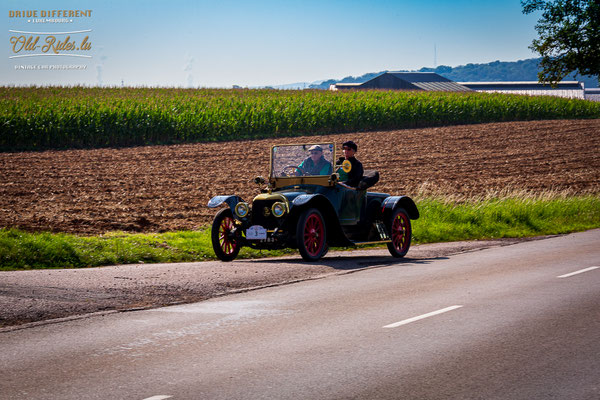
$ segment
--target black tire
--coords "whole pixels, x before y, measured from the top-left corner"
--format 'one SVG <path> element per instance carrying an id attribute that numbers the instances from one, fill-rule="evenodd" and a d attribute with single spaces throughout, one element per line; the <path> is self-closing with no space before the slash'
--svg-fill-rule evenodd
<path id="1" fill-rule="evenodd" d="M 321 213 L 314 208 L 303 211 L 298 220 L 296 234 L 297 245 L 300 253 L 303 259 L 309 261 L 317 261 L 325 254 L 327 249 L 326 232 L 326 225 Z"/>
<path id="2" fill-rule="evenodd" d="M 234 220 L 231 210 L 227 208 L 228 209 L 223 209 L 217 213 L 213 221 L 211 232 L 211 239 L 214 252 L 219 259 L 223 261 L 231 261 L 236 258 L 241 247 L 241 243 L 239 233 L 232 233 Z"/>
<path id="3" fill-rule="evenodd" d="M 328 252 L 329 251 L 329 247 L 327 243 L 325 243 L 325 247 L 322 256 L 321 254 L 321 258 L 325 257 L 325 256 Z"/>
<path id="4" fill-rule="evenodd" d="M 392 242 L 387 244 L 388 249 L 392 256 L 399 258 L 404 257 L 410 248 L 412 231 L 410 219 L 407 212 L 402 208 L 398 208 L 394 210 L 388 223 L 390 238 Z"/>

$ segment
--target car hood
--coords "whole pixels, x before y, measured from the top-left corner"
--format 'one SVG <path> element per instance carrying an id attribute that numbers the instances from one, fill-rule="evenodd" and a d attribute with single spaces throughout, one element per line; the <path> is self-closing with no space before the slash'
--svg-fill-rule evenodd
<path id="1" fill-rule="evenodd" d="M 254 198 L 254 201 L 259 200 L 276 200 L 283 201 L 284 196 L 290 203 L 298 196 L 307 194 L 309 192 L 303 191 L 278 191 L 269 194 L 265 193 L 258 195 Z"/>

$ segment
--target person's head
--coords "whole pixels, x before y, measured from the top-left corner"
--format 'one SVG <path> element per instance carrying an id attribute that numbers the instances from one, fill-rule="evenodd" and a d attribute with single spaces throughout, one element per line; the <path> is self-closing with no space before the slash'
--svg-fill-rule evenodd
<path id="1" fill-rule="evenodd" d="M 357 144 L 352 141 L 347 141 L 343 143 L 342 148 L 344 155 L 345 158 L 347 159 L 351 157 L 353 157 L 357 150 Z"/>
<path id="2" fill-rule="evenodd" d="M 321 157 L 322 157 L 323 151 L 320 145 L 314 145 L 309 148 L 310 156 L 314 163 L 318 162 Z"/>

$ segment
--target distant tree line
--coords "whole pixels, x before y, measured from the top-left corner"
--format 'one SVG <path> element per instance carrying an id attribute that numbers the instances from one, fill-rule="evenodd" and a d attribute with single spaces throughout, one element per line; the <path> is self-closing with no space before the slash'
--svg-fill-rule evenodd
<path id="1" fill-rule="evenodd" d="M 492 82 L 507 81 L 538 81 L 540 58 L 509 62 L 496 61 L 484 64 L 469 64 L 461 66 L 453 67 L 441 65 L 435 68 L 422 68 L 417 72 L 434 72 L 451 80 L 457 82 L 477 82 L 488 81 Z M 356 77 L 349 76 L 339 80 L 330 79 L 318 85 L 311 85 L 310 88 L 321 89 L 328 89 L 331 84 L 338 83 L 361 83 L 369 80 L 383 73 L 389 71 L 384 71 L 369 73 Z M 562 79 L 566 81 L 576 80 L 584 82 L 586 88 L 593 87 L 598 87 L 598 82 L 597 77 L 571 74 Z"/>

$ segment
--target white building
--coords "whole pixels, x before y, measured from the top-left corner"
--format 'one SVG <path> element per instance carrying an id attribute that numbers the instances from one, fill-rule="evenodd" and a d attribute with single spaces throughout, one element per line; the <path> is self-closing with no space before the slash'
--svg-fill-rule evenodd
<path id="1" fill-rule="evenodd" d="M 585 92 L 585 98 L 586 100 L 599 101 L 600 103 L 600 88 L 594 88 L 590 89 L 586 89 Z"/>
<path id="2" fill-rule="evenodd" d="M 567 81 L 559 82 L 555 88 L 552 87 L 548 84 L 545 85 L 541 83 L 533 81 L 524 81 L 522 82 L 458 82 L 462 85 L 479 92 L 494 92 L 516 94 L 530 95 L 534 96 L 545 95 L 570 98 L 586 99 L 584 86 L 583 82 L 573 81 Z"/>

